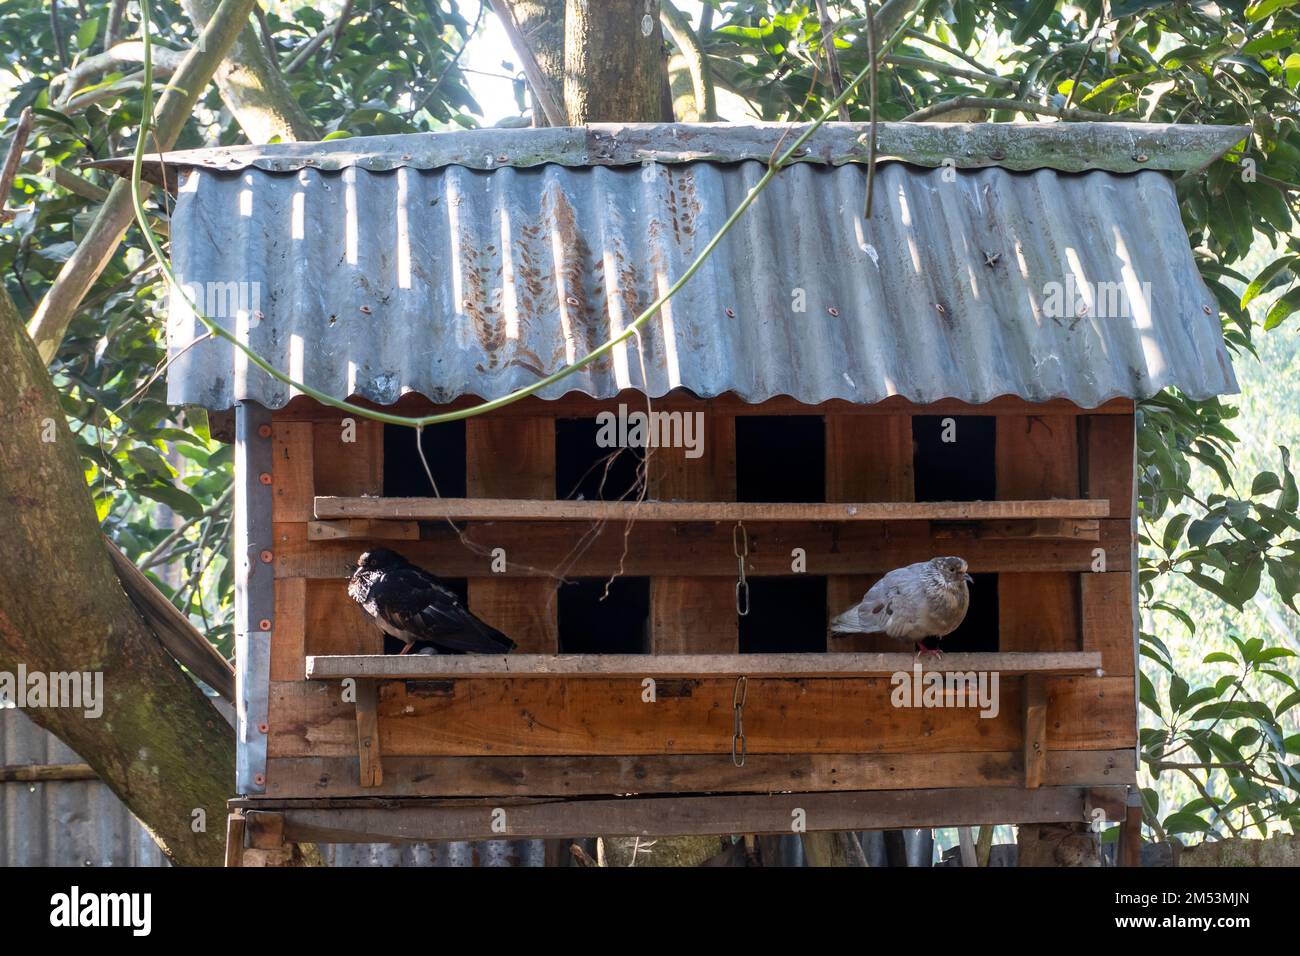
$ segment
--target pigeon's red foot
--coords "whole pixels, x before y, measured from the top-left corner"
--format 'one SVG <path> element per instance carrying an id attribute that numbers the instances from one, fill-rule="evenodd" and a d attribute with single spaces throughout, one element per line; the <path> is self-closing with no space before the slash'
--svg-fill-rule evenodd
<path id="1" fill-rule="evenodd" d="M 403 649 L 399 652 L 399 656 L 408 654 L 414 645 L 415 644 L 412 643 L 404 645 Z"/>
<path id="2" fill-rule="evenodd" d="M 931 656 L 937 658 L 941 658 L 943 652 L 938 649 L 930 649 L 926 647 L 921 643 L 917 641 L 916 646 L 917 650 L 916 661 L 924 657 Z"/>

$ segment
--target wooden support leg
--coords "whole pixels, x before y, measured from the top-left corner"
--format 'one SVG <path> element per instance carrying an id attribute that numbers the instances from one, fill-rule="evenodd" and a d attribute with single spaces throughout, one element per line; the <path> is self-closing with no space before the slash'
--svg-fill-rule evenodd
<path id="1" fill-rule="evenodd" d="M 1141 867 L 1141 831 L 1143 816 L 1140 793 L 1134 788 L 1130 788 L 1127 800 L 1125 816 L 1120 826 L 1117 865 L 1124 867 Z"/>
<path id="2" fill-rule="evenodd" d="M 382 770 L 378 723 L 378 686 L 376 681 L 360 679 L 356 681 L 356 714 L 360 785 L 364 787 L 376 787 L 382 785 Z"/>
<path id="3" fill-rule="evenodd" d="M 1025 788 L 1031 789 L 1041 786 L 1046 764 L 1047 749 L 1046 744 L 1046 726 L 1047 710 L 1046 677 L 1040 674 L 1029 674 L 1025 676 L 1023 714 Z"/>
<path id="4" fill-rule="evenodd" d="M 225 867 L 240 867 L 243 863 L 245 836 L 245 820 L 243 814 L 239 812 L 233 812 L 228 815 L 225 856 Z"/>

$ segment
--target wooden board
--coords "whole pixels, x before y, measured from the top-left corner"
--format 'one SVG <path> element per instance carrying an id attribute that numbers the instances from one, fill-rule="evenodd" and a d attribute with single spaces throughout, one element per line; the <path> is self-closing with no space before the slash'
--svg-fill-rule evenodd
<path id="1" fill-rule="evenodd" d="M 305 651 L 307 655 L 382 654 L 384 646 L 382 633 L 373 620 L 346 594 L 346 584 L 342 581 L 315 579 L 307 581 L 306 596 Z"/>
<path id="2" fill-rule="evenodd" d="M 1006 416 L 996 419 L 995 478 L 998 499 L 1016 499 L 1077 498 L 1080 489 L 1077 420 L 1073 415 L 1033 414 L 1023 417 Z M 1068 515 L 1042 515 L 1046 517 L 1105 517 L 1072 513 Z"/>
<path id="3" fill-rule="evenodd" d="M 809 831 L 979 825 L 1036 822 L 1085 822 L 1084 807 L 1091 794 L 1083 787 L 1049 787 L 1031 791 L 1011 788 L 938 789 L 835 793 L 633 798 L 571 802 L 515 800 L 494 806 L 492 800 L 432 801 L 420 806 L 385 809 L 285 809 L 285 838 L 297 842 L 368 842 L 545 838 L 571 836 L 575 833 L 655 837 L 713 834 L 790 834 L 796 822 Z"/>
<path id="4" fill-rule="evenodd" d="M 305 680 L 307 584 L 307 579 L 285 579 L 275 582 L 275 619 L 271 636 L 270 680 L 275 681 Z"/>
<path id="5" fill-rule="evenodd" d="M 314 505 L 317 519 L 369 518 L 432 519 L 447 518 L 469 521 L 545 521 L 748 522 L 821 522 L 825 521 L 860 522 L 933 520 L 960 521 L 1049 517 L 1070 518 L 1107 518 L 1107 502 L 1086 499 L 1020 500 L 941 502 L 770 503 L 711 501 L 583 501 L 497 498 L 447 498 L 317 497 Z"/>
<path id="6" fill-rule="evenodd" d="M 1075 651 L 1081 649 L 1079 574 L 1066 572 L 1018 572 L 1000 574 L 998 578 L 999 650 L 1006 651 L 1043 652 Z"/>
<path id="7" fill-rule="evenodd" d="M 314 483 L 317 495 L 379 495 L 383 494 L 384 440 L 384 424 L 360 417 L 340 415 L 333 420 L 313 422 Z"/>
<path id="8" fill-rule="evenodd" d="M 312 518 L 314 479 L 313 425 L 309 423 L 283 421 L 276 419 L 272 424 L 273 511 L 272 516 L 274 522 L 305 521 Z"/>
<path id="9" fill-rule="evenodd" d="M 746 654 L 614 654 L 406 655 L 338 656 L 309 657 L 307 666 L 309 680 L 336 680 L 344 677 L 412 680 L 488 678 L 534 675 L 624 677 L 640 680 L 646 677 L 675 676 L 821 677 L 910 673 L 919 666 L 923 673 L 997 672 L 1002 675 L 1039 674 L 1096 674 L 1100 666 L 1100 654 L 1074 651 L 1070 653 L 953 653 L 922 661 L 907 653 L 768 653 Z"/>
<path id="10" fill-rule="evenodd" d="M 1084 470 L 1085 485 L 1083 490 L 1088 497 L 1109 500 L 1111 508 L 1110 513 L 1112 517 L 1131 517 L 1135 478 L 1135 425 L 1133 416 L 1088 415 L 1081 419 L 1084 453 L 1086 458 Z"/>
<path id="11" fill-rule="evenodd" d="M 660 793 L 886 790 L 935 787 L 1022 786 L 1025 778 L 1022 751 L 922 754 L 749 754 L 744 767 L 734 767 L 729 755 L 711 754 L 504 757 L 384 757 L 384 783 L 371 789 L 360 787 L 357 759 L 350 757 L 275 757 L 268 762 L 266 797 L 346 797 L 366 794 L 399 797 L 564 796 Z M 1048 751 L 1042 773 L 1042 785 L 1120 785 L 1135 782 L 1134 751 L 1130 750 Z"/>
<path id="12" fill-rule="evenodd" d="M 677 681 L 672 694 L 660 693 L 655 703 L 645 702 L 640 680 L 595 678 L 514 678 L 483 680 L 388 682 L 381 689 L 380 716 L 381 751 L 387 756 L 729 753 L 733 729 L 731 704 L 735 680 L 714 678 Z M 748 753 L 915 753 L 1009 751 L 1022 747 L 1021 681 L 1011 678 L 1000 680 L 997 715 L 985 718 L 974 708 L 893 707 L 891 682 L 886 678 L 750 679 L 745 714 Z M 1048 681 L 1048 747 L 1063 750 L 1114 750 L 1136 743 L 1132 678 L 1053 677 Z M 356 756 L 354 711 L 334 682 L 273 682 L 271 687 L 271 757 Z"/>
<path id="13" fill-rule="evenodd" d="M 654 577 L 650 582 L 650 637 L 653 654 L 734 653 L 739 649 L 739 632 L 734 579 L 674 575 Z M 659 448 L 650 450 L 647 463 L 648 495 L 662 501 L 735 501 L 736 491 L 735 417 L 711 412 L 704 415 L 704 453 L 694 460 L 686 457 L 684 448 Z M 685 561 L 680 567 L 690 568 Z"/>
<path id="14" fill-rule="evenodd" d="M 841 524 L 748 521 L 752 575 L 789 576 L 791 548 L 806 549 L 809 574 L 881 574 L 893 568 L 934 557 L 934 543 L 929 522 L 849 522 Z M 627 576 L 675 575 L 688 566 L 694 576 L 726 576 L 734 581 L 737 568 L 729 524 L 684 527 L 664 522 L 636 522 L 630 531 L 624 556 L 624 526 L 612 522 L 604 526 L 568 570 L 572 576 L 607 577 L 621 566 Z M 1130 570 L 1132 534 L 1128 520 L 1101 519 L 1099 541 L 969 539 L 960 550 L 974 572 L 1037 571 L 1086 571 L 1092 566 L 1094 548 L 1104 548 L 1110 571 Z M 555 569 L 570 554 L 580 530 L 555 521 L 464 524 L 466 538 L 480 548 L 504 547 L 510 557 L 512 577 L 541 575 L 536 569 Z M 366 541 L 308 541 L 304 524 L 288 524 L 275 527 L 277 576 L 340 577 Z M 444 523 L 426 524 L 423 539 L 402 544 L 400 549 L 409 559 L 444 576 L 490 577 L 490 559 L 464 545 Z"/>
<path id="15" fill-rule="evenodd" d="M 500 418 L 490 415 L 473 418 L 466 422 L 467 484 L 468 502 L 490 497 L 494 500 L 521 498 L 545 500 L 555 498 L 555 422 L 549 415 L 529 418 Z M 470 611 L 514 640 L 522 653 L 556 652 L 559 648 L 555 581 L 542 577 L 532 580 L 508 579 L 490 572 L 490 558 L 480 556 L 481 565 L 490 575 L 471 579 L 468 591 Z M 522 560 L 513 546 L 493 543 L 491 531 L 482 545 L 489 554 L 495 547 L 504 547 L 507 567 Z M 384 501 L 425 500 L 421 499 L 373 499 Z M 551 568 L 555 565 L 533 565 L 539 568 Z"/>
<path id="16" fill-rule="evenodd" d="M 915 494 L 912 424 L 910 415 L 858 416 L 828 413 L 825 420 L 825 497 L 828 502 L 878 501 L 885 502 L 913 502 Z M 880 575 L 832 575 L 827 578 L 828 620 L 858 603 Z M 885 635 L 828 635 L 827 650 L 845 652 L 889 652 L 897 650 L 898 644 Z"/>
<path id="17" fill-rule="evenodd" d="M 1112 571 L 1103 573 L 1085 573 L 1080 576 L 1082 608 L 1082 649 L 1102 654 L 1102 667 L 1109 676 L 1131 676 L 1135 673 L 1136 641 L 1131 572 Z"/>

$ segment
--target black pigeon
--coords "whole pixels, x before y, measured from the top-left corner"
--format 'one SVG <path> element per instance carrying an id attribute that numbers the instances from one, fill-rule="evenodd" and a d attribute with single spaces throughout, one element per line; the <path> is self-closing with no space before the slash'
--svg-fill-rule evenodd
<path id="1" fill-rule="evenodd" d="M 418 642 L 429 642 L 441 653 L 480 653 L 503 654 L 517 647 L 510 638 L 478 619 L 461 605 L 457 596 L 430 573 L 410 563 L 402 556 L 388 549 L 376 548 L 361 554 L 348 586 L 348 593 L 377 623 L 383 632 L 406 643 L 400 654 L 406 654 Z"/>

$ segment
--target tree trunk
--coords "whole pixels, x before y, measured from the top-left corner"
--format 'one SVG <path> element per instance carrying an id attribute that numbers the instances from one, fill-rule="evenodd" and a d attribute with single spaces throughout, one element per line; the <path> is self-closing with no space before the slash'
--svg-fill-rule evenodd
<path id="1" fill-rule="evenodd" d="M 85 707 L 26 707 L 25 714 L 68 744 L 151 830 L 167 857 L 182 865 L 222 865 L 226 803 L 234 777 L 234 736 L 224 718 L 164 651 L 123 590 L 104 545 L 75 444 L 65 420 L 55 388 L 9 296 L 0 289 L 0 354 L 6 358 L 0 381 L 0 672 L 17 677 L 21 665 L 30 674 L 86 672 L 102 674 L 102 715 L 88 718 Z"/>
<path id="2" fill-rule="evenodd" d="M 545 110 L 539 106 L 541 96 L 550 95 L 557 104 L 562 104 L 564 82 L 565 0 L 494 0 L 494 6 L 501 8 L 500 15 L 513 16 L 519 39 L 528 49 L 515 51 L 521 58 L 531 56 L 540 72 L 540 78 L 528 77 L 533 103 L 533 125 L 539 127 L 550 126 Z M 536 88 L 537 83 L 545 83 L 547 89 L 539 92 Z"/>
<path id="3" fill-rule="evenodd" d="M 603 122 L 648 122 L 671 121 L 669 93 L 667 71 L 658 0 L 567 0 L 565 19 L 564 78 L 564 104 L 570 125 Z"/>
<path id="4" fill-rule="evenodd" d="M 242 28 L 214 76 L 223 102 L 231 111 L 246 137 L 254 144 L 268 143 L 275 138 L 290 141 L 316 140 L 319 134 L 304 111 L 294 98 L 276 62 L 272 59 L 246 15 Z M 182 6 L 190 19 L 200 31 L 219 7 L 221 0 L 182 0 Z"/>

